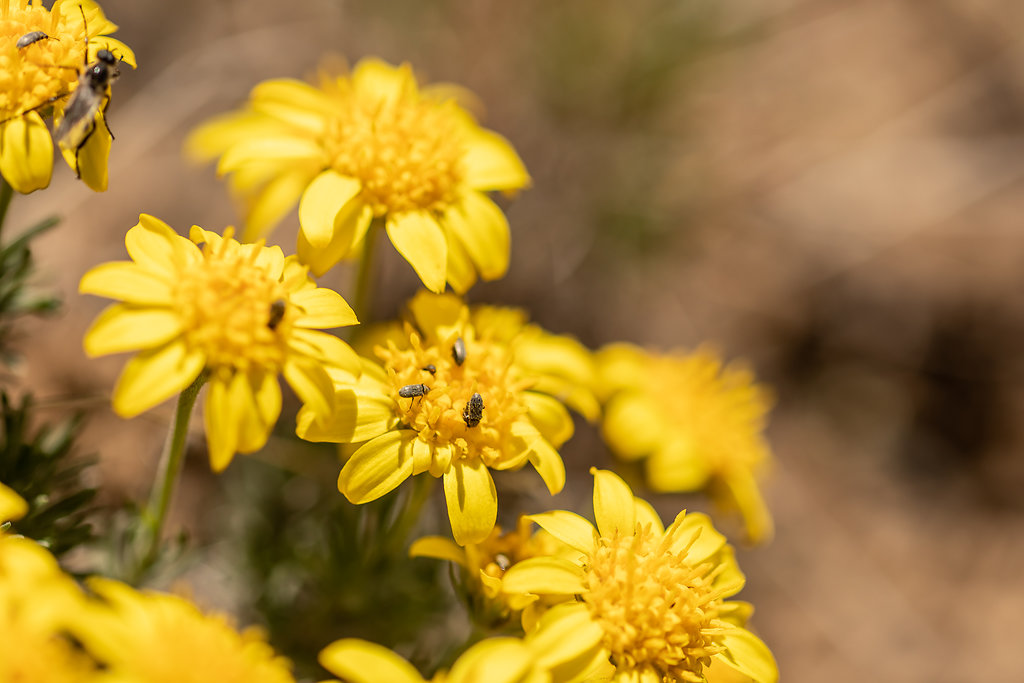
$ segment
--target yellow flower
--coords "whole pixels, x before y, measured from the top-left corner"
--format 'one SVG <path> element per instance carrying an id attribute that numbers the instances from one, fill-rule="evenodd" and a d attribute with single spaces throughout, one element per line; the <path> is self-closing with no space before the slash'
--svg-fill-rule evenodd
<path id="1" fill-rule="evenodd" d="M 474 645 L 461 655 L 449 671 L 438 672 L 429 683 L 561 683 L 562 679 L 553 679 L 551 673 L 543 668 L 536 653 L 529 643 L 516 638 L 503 637 L 486 639 Z M 319 655 L 320 664 L 349 683 L 428 683 L 410 663 L 392 651 L 377 644 L 356 639 L 344 639 L 327 646 Z"/>
<path id="2" fill-rule="evenodd" d="M 673 681 L 704 682 L 704 670 L 716 659 L 761 683 L 773 683 L 779 677 L 774 659 L 762 641 L 742 627 L 752 608 L 747 603 L 725 600 L 742 589 L 745 580 L 735 561 L 733 552 L 705 515 L 680 513 L 666 530 L 651 505 L 634 497 L 628 486 L 614 473 L 592 469 L 595 479 L 593 502 L 597 526 L 572 512 L 554 511 L 529 517 L 541 527 L 578 551 L 575 558 L 538 557 L 515 564 L 503 575 L 505 591 L 561 597 L 564 602 L 548 610 L 531 632 L 534 638 L 553 643 L 549 656 L 554 662 L 583 662 L 589 668 L 595 660 L 610 663 L 615 672 L 607 679 L 620 683 Z"/>
<path id="3" fill-rule="evenodd" d="M 537 600 L 537 595 L 511 595 L 502 591 L 502 576 L 510 566 L 523 560 L 540 555 L 557 555 L 560 550 L 568 551 L 572 550 L 544 531 L 534 532 L 532 521 L 521 516 L 516 529 L 505 532 L 497 525 L 483 541 L 460 547 L 450 539 L 438 536 L 426 536 L 415 541 L 409 549 L 410 557 L 428 557 L 455 562 L 464 572 L 464 591 L 471 615 L 487 628 L 495 628 L 517 617 L 520 611 Z"/>
<path id="4" fill-rule="evenodd" d="M 705 347 L 691 353 L 654 353 L 626 344 L 615 344 L 598 352 L 599 384 L 608 396 L 602 428 L 605 440 L 620 458 L 630 461 L 644 459 L 648 483 L 657 492 L 693 491 L 709 487 L 714 500 L 725 508 L 738 508 L 745 523 L 748 538 L 754 543 L 769 539 L 773 531 L 772 519 L 759 490 L 757 479 L 771 460 L 771 451 L 762 434 L 772 400 L 767 389 L 755 383 L 750 371 L 732 365 L 724 367 L 718 355 Z"/>
<path id="5" fill-rule="evenodd" d="M 27 512 L 28 507 L 26 501 L 10 488 L 0 482 L 0 525 L 2 525 L 7 522 L 16 520 L 24 516 Z M 2 531 L 2 526 L 0 526 L 0 533 Z"/>
<path id="6" fill-rule="evenodd" d="M 282 374 L 308 408 L 318 415 L 330 414 L 335 394 L 328 370 L 359 371 L 359 358 L 347 344 L 320 329 L 358 323 L 347 303 L 334 291 L 317 287 L 294 257 L 285 258 L 279 247 L 237 243 L 228 228 L 223 237 L 194 225 L 190 241 L 153 216 L 143 215 L 126 236 L 127 249 L 134 262 L 107 263 L 90 270 L 81 280 L 79 291 L 122 300 L 103 311 L 85 336 L 85 351 L 91 356 L 136 350 L 141 352 L 128 363 L 113 394 L 113 410 L 125 417 L 135 416 L 187 388 L 205 372 L 210 386 L 205 405 L 205 422 L 211 465 L 216 472 L 225 469 L 235 452 L 250 453 L 263 447 L 280 413 L 282 397 L 277 375 Z"/>
<path id="7" fill-rule="evenodd" d="M 565 479 L 564 465 L 556 449 L 573 434 L 573 423 L 562 402 L 584 411 L 594 408 L 576 388 L 591 386 L 589 353 L 578 343 L 527 325 L 520 311 L 487 307 L 469 310 L 457 296 L 420 292 L 410 303 L 411 323 L 389 327 L 376 351 L 383 366 L 366 361 L 361 381 L 336 378 L 335 412 L 328 421 L 319 420 L 314 411 L 303 408 L 298 417 L 298 436 L 308 440 L 363 444 L 340 471 L 339 488 L 353 503 L 365 503 L 388 493 L 409 477 L 425 472 L 442 479 L 455 541 L 461 545 L 483 541 L 495 525 L 497 501 L 490 470 L 520 469 L 528 462 L 534 466 L 553 495 L 562 489 Z"/>
<path id="8" fill-rule="evenodd" d="M 134 68 L 136 59 L 130 48 L 107 35 L 117 30 L 117 25 L 107 20 L 99 6 L 91 0 L 56 0 L 49 11 L 40 0 L 14 0 L 0 4 L 0 174 L 18 192 L 26 193 L 49 186 L 53 164 L 53 143 L 43 115 L 49 107 L 58 119 L 62 117 L 68 98 L 78 85 L 78 73 L 86 62 L 93 62 L 99 49 L 106 49 Z M 95 131 L 76 154 L 64 155 L 90 188 L 105 191 L 107 183 L 107 163 L 111 139 L 101 111 L 96 114 Z M 20 48 L 18 43 L 37 31 L 46 35 Z"/>
<path id="9" fill-rule="evenodd" d="M 197 683 L 238 681 L 248 683 L 294 683 L 289 662 L 276 654 L 266 642 L 261 631 L 253 627 L 237 632 L 226 618 L 215 614 L 205 615 L 193 604 L 180 597 L 152 592 L 139 592 L 124 584 L 100 578 L 92 578 L 88 586 L 105 602 L 92 604 L 88 615 L 75 630 L 76 638 L 103 664 L 103 673 L 97 680 L 110 682 L 135 681 L 147 683 Z"/>
<path id="10" fill-rule="evenodd" d="M 0 531 L 0 655 L 0 681 L 44 681 L 55 683 L 73 683 L 94 680 L 95 664 L 66 637 L 69 627 L 83 609 L 85 598 L 72 580 L 62 572 L 53 556 L 35 542 L 27 538 L 5 535 Z M 0 498 L 6 498 L 7 510 L 0 510 L 0 521 L 18 516 L 19 512 L 10 503 L 22 507 L 25 502 L 0 484 Z"/>
<path id="11" fill-rule="evenodd" d="M 381 221 L 394 247 L 412 266 L 428 289 L 440 293 L 448 281 L 457 292 L 465 292 L 479 276 L 488 281 L 504 276 L 509 259 L 509 228 L 504 214 L 485 194 L 490 191 L 514 192 L 529 185 L 529 175 L 507 140 L 481 127 L 451 98 L 454 88 L 441 86 L 419 88 L 408 64 L 396 68 L 376 59 L 363 59 L 348 76 L 322 76 L 319 88 L 293 79 L 262 82 L 252 91 L 247 109 L 208 122 L 193 133 L 187 147 L 199 159 L 220 158 L 218 172 L 231 175 L 232 188 L 248 203 L 245 234 L 250 239 L 268 232 L 298 201 L 300 227 L 298 255 L 318 276 L 359 248 L 373 220 Z"/>

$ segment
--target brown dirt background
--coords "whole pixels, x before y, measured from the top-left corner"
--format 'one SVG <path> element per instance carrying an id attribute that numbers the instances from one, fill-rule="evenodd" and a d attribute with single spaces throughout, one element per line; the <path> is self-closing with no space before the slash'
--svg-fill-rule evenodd
<path id="1" fill-rule="evenodd" d="M 108 193 L 92 194 L 61 165 L 49 190 L 15 200 L 8 224 L 16 228 L 57 212 L 64 222 L 38 243 L 39 283 L 65 296 L 64 314 L 26 329 L 24 380 L 55 411 L 84 406 L 91 412 L 83 452 L 99 451 L 107 496 L 141 496 L 162 442 L 169 405 L 129 422 L 113 417 L 104 403 L 124 358 L 84 359 L 80 335 L 105 302 L 76 294 L 77 279 L 93 264 L 124 258 L 123 236 L 141 211 L 154 214 L 185 232 L 193 222 L 215 230 L 235 221 L 234 210 L 212 169 L 191 167 L 181 156 L 185 132 L 206 117 L 236 106 L 259 79 L 309 74 L 325 53 L 411 61 L 423 81 L 453 81 L 474 90 L 486 108 L 485 124 L 513 140 L 536 181 L 507 211 L 513 228 L 512 268 L 506 280 L 474 289 L 471 299 L 526 306 L 543 325 L 595 345 L 623 339 L 670 348 L 713 341 L 730 357 L 746 357 L 778 395 L 769 433 L 779 463 L 766 487 L 778 530 L 772 545 L 740 552 L 749 583 L 742 596 L 757 606 L 754 626 L 777 655 L 784 681 L 1024 681 L 1024 388 L 1021 363 L 1024 292 L 1024 4 L 1014 0 L 637 0 L 375 2 L 234 0 L 218 2 L 106 0 L 103 4 L 141 64 L 117 83 L 109 117 L 115 136 Z M 379 313 L 388 314 L 416 285 L 409 269 L 391 258 L 380 272 Z M 570 496 L 586 497 L 588 462 L 608 463 L 593 435 L 585 431 L 570 455 Z M 198 461 L 177 498 L 178 521 L 200 518 L 213 483 Z M 292 249 L 294 215 L 272 238 Z M 328 280 L 344 290 L 344 273 Z"/>

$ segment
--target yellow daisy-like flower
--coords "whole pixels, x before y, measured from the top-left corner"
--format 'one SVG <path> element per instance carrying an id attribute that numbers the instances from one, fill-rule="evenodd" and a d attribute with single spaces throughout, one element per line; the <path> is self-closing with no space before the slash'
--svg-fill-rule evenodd
<path id="1" fill-rule="evenodd" d="M 705 515 L 680 513 L 666 530 L 650 505 L 637 498 L 618 476 L 608 471 L 591 470 L 595 477 L 593 503 L 597 526 L 572 512 L 556 511 L 530 516 L 533 521 L 578 552 L 573 560 L 556 557 L 527 559 L 511 567 L 503 577 L 504 590 L 512 594 L 528 593 L 558 597 L 565 601 L 546 612 L 532 631 L 555 645 L 549 656 L 554 661 L 592 663 L 595 657 L 614 668 L 608 679 L 618 683 L 705 682 L 704 671 L 715 659 L 762 683 L 773 683 L 779 677 L 774 659 L 764 643 L 743 627 L 752 607 L 747 603 L 725 600 L 742 589 L 745 580 L 735 561 L 733 552 Z"/>
<path id="2" fill-rule="evenodd" d="M 68 640 L 67 631 L 84 607 L 85 597 L 70 578 L 64 574 L 51 554 L 31 539 L 4 534 L 0 527 L 0 655 L 0 681 L 44 681 L 56 683 L 73 683 L 93 680 L 96 664 Z M 0 524 L 21 517 L 27 509 L 25 502 L 10 489 L 0 484 Z"/>
<path id="3" fill-rule="evenodd" d="M 134 262 L 107 263 L 90 270 L 81 280 L 79 291 L 122 300 L 106 309 L 87 332 L 83 345 L 90 356 L 139 350 L 122 374 L 113 395 L 113 410 L 125 417 L 135 416 L 187 388 L 205 372 L 209 386 L 205 409 L 205 425 L 212 468 L 221 472 L 237 452 L 249 453 L 263 447 L 281 411 L 281 394 L 277 376 L 281 373 L 309 409 L 319 416 L 331 415 L 335 392 L 327 371 L 359 372 L 359 358 L 348 345 L 321 329 L 357 324 L 351 308 L 335 291 L 317 287 L 295 257 L 285 258 L 280 248 L 236 242 L 228 229 L 223 237 L 194 225 L 190 241 L 153 216 L 143 215 L 126 236 L 127 249 Z"/>
<path id="4" fill-rule="evenodd" d="M 486 639 L 474 645 L 461 655 L 449 671 L 437 672 L 429 683 L 562 683 L 566 679 L 553 678 L 551 672 L 545 669 L 535 651 L 528 643 L 516 638 L 504 637 Z M 383 646 L 357 639 L 344 639 L 332 643 L 321 652 L 319 658 L 321 665 L 348 683 L 428 683 L 408 661 Z"/>
<path id="5" fill-rule="evenodd" d="M 725 508 L 738 508 L 744 520 L 748 538 L 755 543 L 769 539 L 773 532 L 772 520 L 756 481 L 771 460 L 771 451 L 762 434 L 772 401 L 768 390 L 757 384 L 748 369 L 724 365 L 718 355 L 705 347 L 690 353 L 653 353 L 628 344 L 614 344 L 598 352 L 599 386 L 607 395 L 602 431 L 606 442 L 619 457 L 628 461 L 643 460 L 649 486 L 659 492 L 692 491 L 709 488 L 714 500 Z"/>
<path id="6" fill-rule="evenodd" d="M 218 172 L 231 175 L 232 188 L 248 203 L 245 235 L 252 239 L 271 229 L 298 201 L 300 227 L 298 255 L 318 276 L 360 247 L 373 220 L 381 221 L 394 247 L 412 266 L 428 289 L 440 293 L 448 281 L 457 292 L 465 292 L 479 276 L 488 281 L 502 277 L 508 268 L 510 230 L 503 212 L 486 196 L 489 191 L 513 192 L 529 185 L 529 175 L 507 140 L 481 127 L 452 99 L 453 88 L 442 86 L 419 88 L 409 65 L 395 67 L 375 59 L 363 59 L 348 76 L 322 76 L 319 87 L 293 80 L 274 80 L 261 83 L 252 91 L 247 109 L 208 122 L 193 133 L 187 147 L 200 160 L 220 157 Z"/>
<path id="7" fill-rule="evenodd" d="M 253 628 L 237 631 L 226 618 L 215 614 L 204 615 L 193 603 L 174 595 L 137 591 L 119 582 L 94 577 L 87 585 L 103 602 L 94 602 L 74 632 L 85 648 L 102 663 L 103 671 L 97 680 L 106 683 L 134 681 L 149 683 L 206 683 L 211 681 L 257 683 L 294 683 L 289 661 L 275 654 L 259 629 Z"/>
<path id="8" fill-rule="evenodd" d="M 515 563 L 536 556 L 552 556 L 564 551 L 573 551 L 543 530 L 535 533 L 533 524 L 527 517 L 522 517 L 514 530 L 505 532 L 497 525 L 483 541 L 461 547 L 448 538 L 437 536 L 426 536 L 415 541 L 409 549 L 410 557 L 430 557 L 453 562 L 463 569 L 465 582 L 463 587 L 471 614 L 485 626 L 495 628 L 517 617 L 520 611 L 538 599 L 537 595 L 511 595 L 502 591 L 502 578 L 506 570 Z"/>
<path id="9" fill-rule="evenodd" d="M 470 311 L 458 297 L 421 292 L 408 304 L 412 321 L 388 328 L 376 350 L 382 365 L 366 361 L 361 381 L 336 378 L 335 412 L 328 421 L 319 420 L 314 410 L 302 409 L 298 418 L 298 435 L 306 440 L 364 444 L 351 456 L 339 475 L 339 489 L 354 503 L 365 503 L 388 493 L 409 477 L 426 472 L 442 479 L 455 542 L 462 545 L 484 541 L 494 527 L 498 505 L 490 470 L 511 470 L 532 463 L 553 495 L 562 489 L 565 479 L 564 465 L 556 449 L 573 434 L 573 424 L 563 402 L 586 414 L 596 408 L 595 398 L 577 390 L 592 384 L 589 352 L 576 342 L 527 325 L 521 311 L 484 307 Z"/>
<path id="10" fill-rule="evenodd" d="M 110 36 L 118 27 L 107 19 L 98 5 L 91 0 L 56 0 L 50 10 L 39 0 L 12 0 L 0 4 L 0 174 L 17 191 L 26 193 L 49 186 L 53 166 L 53 142 L 43 115 L 52 107 L 55 118 L 60 119 L 72 93 L 78 85 L 78 71 L 94 61 L 99 50 L 105 49 L 134 68 L 136 60 L 131 49 Z M 96 114 L 95 129 L 79 150 L 65 151 L 65 158 L 90 188 L 101 192 L 107 187 L 107 165 L 111 139 L 101 108 Z"/>

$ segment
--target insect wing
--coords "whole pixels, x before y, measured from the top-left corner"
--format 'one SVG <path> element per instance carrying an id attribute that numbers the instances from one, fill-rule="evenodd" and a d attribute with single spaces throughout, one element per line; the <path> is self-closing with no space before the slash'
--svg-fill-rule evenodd
<path id="1" fill-rule="evenodd" d="M 95 118 L 100 107 L 101 97 L 80 80 L 79 85 L 74 92 L 68 104 L 64 109 L 63 116 L 57 129 L 55 135 L 60 146 L 66 149 L 75 150 L 86 140 L 95 127 Z"/>

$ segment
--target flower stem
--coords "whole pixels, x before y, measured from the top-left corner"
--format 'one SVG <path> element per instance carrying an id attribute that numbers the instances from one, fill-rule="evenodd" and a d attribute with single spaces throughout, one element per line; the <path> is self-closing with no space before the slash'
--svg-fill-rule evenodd
<path id="1" fill-rule="evenodd" d="M 374 263 L 375 252 L 380 230 L 380 221 L 374 218 L 363 239 L 363 252 L 359 260 L 355 281 L 355 289 L 352 300 L 354 311 L 360 323 L 364 325 L 371 322 Z"/>
<path id="2" fill-rule="evenodd" d="M 207 375 L 204 371 L 179 395 L 173 423 L 163 450 L 148 504 L 142 519 L 145 532 L 145 549 L 140 555 L 141 560 L 138 569 L 137 576 L 151 567 L 157 558 L 163 527 L 184 459 L 186 440 L 191 413 L 200 389 L 207 379 Z"/>
<path id="3" fill-rule="evenodd" d="M 13 188 L 6 180 L 0 177 L 0 232 L 2 232 L 3 225 L 5 221 L 6 215 L 13 196 Z"/>

